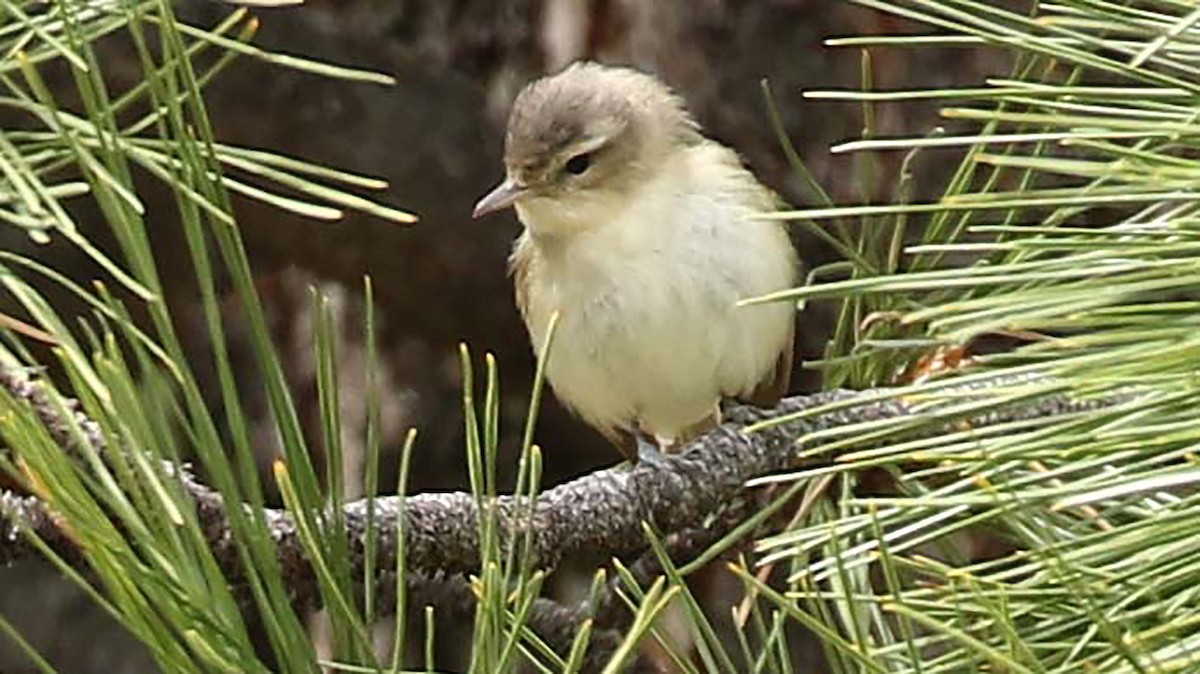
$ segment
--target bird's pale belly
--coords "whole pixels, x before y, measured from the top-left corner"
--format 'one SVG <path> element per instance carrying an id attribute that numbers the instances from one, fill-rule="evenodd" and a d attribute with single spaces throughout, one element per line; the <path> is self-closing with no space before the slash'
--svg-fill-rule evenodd
<path id="1" fill-rule="evenodd" d="M 723 393 L 738 392 L 755 381 L 774 355 L 747 353 L 745 347 L 763 338 L 753 336 L 752 330 L 773 330 L 760 319 L 769 318 L 763 311 L 735 308 L 733 296 L 716 303 L 673 301 L 669 296 L 656 303 L 645 291 L 627 304 L 609 299 L 561 309 L 560 321 L 546 375 L 557 396 L 593 425 L 609 428 L 630 428 L 636 421 L 645 432 L 671 438 L 711 414 Z M 745 358 L 745 363 L 729 363 L 731 349 L 735 358 Z"/>
<path id="2" fill-rule="evenodd" d="M 648 432 L 669 436 L 705 417 L 712 409 L 720 394 L 715 357 L 718 340 L 712 339 L 713 333 L 724 331 L 720 326 L 703 326 L 660 317 L 656 320 L 601 330 L 579 324 L 588 317 L 571 316 L 569 311 L 562 318 L 561 330 L 548 363 L 547 376 L 557 395 L 586 419 L 597 426 L 616 428 L 628 427 L 637 419 Z"/>

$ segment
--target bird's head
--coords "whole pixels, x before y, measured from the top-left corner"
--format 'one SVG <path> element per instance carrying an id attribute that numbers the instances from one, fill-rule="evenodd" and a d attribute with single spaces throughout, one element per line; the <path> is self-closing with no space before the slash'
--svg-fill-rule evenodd
<path id="1" fill-rule="evenodd" d="M 634 70 L 579 62 L 558 73 L 530 83 L 516 98 L 508 122 L 505 145 L 506 179 L 476 204 L 475 217 L 514 206 L 527 226 L 553 234 L 596 224 L 620 205 L 636 187 L 649 179 L 669 160 L 675 150 L 699 141 L 698 129 L 678 97 L 654 77 Z"/>

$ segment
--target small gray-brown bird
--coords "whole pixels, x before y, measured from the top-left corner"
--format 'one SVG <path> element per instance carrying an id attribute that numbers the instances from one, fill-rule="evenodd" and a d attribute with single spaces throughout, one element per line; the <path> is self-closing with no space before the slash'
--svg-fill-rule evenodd
<path id="1" fill-rule="evenodd" d="M 797 256 L 781 224 L 751 217 L 777 209 L 776 197 L 756 180 L 732 150 L 704 137 L 678 97 L 654 77 L 630 69 L 579 63 L 528 85 L 515 100 L 508 123 L 504 159 L 506 179 L 476 204 L 474 217 L 513 206 L 524 227 L 511 258 L 517 300 L 536 352 L 542 350 L 551 317 L 558 310 L 560 318 L 545 373 L 558 398 L 601 432 L 633 461 L 654 448 L 644 439 L 651 435 L 667 450 L 720 423 L 720 398 L 731 395 L 771 407 L 785 392 L 790 377 L 794 310 L 786 302 L 738 307 L 738 300 L 792 287 L 798 271 Z"/>

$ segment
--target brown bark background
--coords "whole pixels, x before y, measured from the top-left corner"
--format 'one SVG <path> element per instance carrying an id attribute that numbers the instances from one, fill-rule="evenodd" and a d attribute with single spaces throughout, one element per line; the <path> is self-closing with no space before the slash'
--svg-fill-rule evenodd
<path id="1" fill-rule="evenodd" d="M 862 121 L 856 107 L 802 100 L 801 89 L 858 86 L 861 68 L 859 52 L 823 48 L 824 37 L 912 30 L 887 17 L 846 3 L 786 0 L 311 0 L 302 7 L 262 12 L 261 46 L 393 74 L 399 85 L 391 88 L 327 80 L 242 59 L 211 88 L 210 110 L 222 140 L 283 152 L 386 179 L 391 185 L 387 200 L 421 216 L 410 229 L 358 216 L 334 223 L 311 222 L 256 204 L 240 203 L 238 215 L 301 405 L 315 406 L 307 305 L 311 284 L 333 294 L 343 330 L 347 419 L 361 413 L 361 350 L 357 348 L 362 276 L 373 277 L 382 329 L 380 341 L 385 361 L 387 447 L 395 447 L 408 425 L 420 428 L 412 491 L 465 487 L 457 343 L 497 353 L 503 377 L 509 448 L 514 446 L 527 406 L 533 363 L 505 275 L 506 252 L 519 227 L 512 217 L 470 220 L 471 205 L 499 178 L 503 120 L 512 97 L 530 79 L 580 57 L 630 64 L 655 73 L 679 90 L 709 134 L 738 149 L 762 180 L 799 205 L 805 201 L 769 126 L 759 81 L 769 79 L 790 133 L 822 185 L 843 202 L 888 198 L 895 164 L 884 162 L 878 189 L 864 193 L 853 158 L 832 157 L 827 146 L 860 135 Z M 154 671 L 143 651 L 44 564 L 26 562 L 0 571 L 0 614 L 14 623 L 59 669 L 76 673 Z M 874 53 L 876 85 L 881 88 L 975 82 L 1000 71 L 1004 61 L 977 52 L 925 50 Z M 547 486 L 615 462 L 617 457 L 594 433 L 547 400 L 537 438 L 545 449 Z M 184 250 L 163 194 L 152 231 L 178 316 L 200 364 L 207 358 Z M 879 107 L 877 134 L 923 133 L 939 123 L 931 106 Z M 830 326 L 831 307 L 815 305 L 801 317 L 799 360 L 817 356 Z M 37 255 L 84 280 L 96 273 L 76 256 L 53 245 Z M 195 0 L 180 7 L 186 19 L 211 24 L 230 9 L 211 0 Z M 137 77 L 137 65 L 120 44 L 113 44 L 107 64 L 116 82 Z M 0 642 L 0 672 L 34 671 L 7 641 Z M 802 256 L 810 266 L 829 259 L 828 251 L 797 234 Z M 941 174 L 946 154 L 923 157 L 918 170 L 925 179 Z M 818 380 L 798 369 L 794 389 L 811 390 Z M 11 249 L 29 245 L 0 229 L 0 246 Z M 247 381 L 253 381 L 253 365 L 245 354 Z"/>

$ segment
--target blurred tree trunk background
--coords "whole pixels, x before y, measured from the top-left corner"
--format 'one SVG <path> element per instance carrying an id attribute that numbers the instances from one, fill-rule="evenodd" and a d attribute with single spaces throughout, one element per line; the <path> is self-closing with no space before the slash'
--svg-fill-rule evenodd
<path id="1" fill-rule="evenodd" d="M 796 205 L 807 202 L 771 128 L 759 81 L 769 80 L 789 133 L 821 184 L 840 202 L 884 198 L 893 189 L 898 161 L 879 165 L 869 185 L 853 158 L 830 156 L 830 144 L 862 134 L 860 110 L 841 104 L 801 100 L 802 88 L 860 87 L 863 60 L 857 51 L 824 48 L 821 40 L 838 35 L 896 33 L 906 29 L 887 17 L 848 4 L 799 0 L 310 0 L 302 7 L 261 11 L 260 46 L 387 73 L 399 81 L 393 88 L 328 80 L 242 58 L 210 87 L 209 105 L 220 139 L 279 151 L 388 180 L 390 201 L 421 216 L 410 229 L 357 215 L 330 224 L 306 220 L 258 204 L 240 203 L 239 219 L 281 347 L 287 350 L 299 400 L 317 402 L 303 382 L 311 380 L 310 285 L 334 291 L 343 328 L 345 372 L 354 377 L 363 275 L 371 275 L 382 324 L 381 347 L 386 362 L 385 447 L 395 447 L 409 425 L 420 429 L 412 490 L 465 487 L 457 343 L 496 353 L 503 375 L 510 447 L 515 447 L 528 398 L 534 363 L 506 279 L 506 255 L 519 226 L 511 215 L 472 221 L 472 203 L 500 178 L 503 123 L 511 100 L 526 81 L 580 58 L 627 64 L 655 73 L 678 90 L 709 134 L 738 149 L 758 176 Z M 28 563 L 0 572 L 0 609 L 64 672 L 134 672 L 153 668 L 141 650 L 46 565 Z M 976 51 L 932 50 L 873 54 L 873 78 L 877 88 L 976 82 L 1003 62 Z M 615 462 L 618 457 L 598 436 L 547 400 L 537 438 L 546 451 L 546 485 Z M 182 241 L 173 222 L 162 222 L 155 245 L 178 275 L 167 279 L 176 316 L 193 316 L 194 325 L 183 325 L 198 363 L 207 358 Z M 874 134 L 924 133 L 940 122 L 931 106 L 880 106 Z M 799 360 L 818 356 L 830 325 L 831 308 L 817 304 L 801 316 Z M 87 262 L 52 244 L 37 255 L 85 281 L 97 276 Z M 231 7 L 209 0 L 183 3 L 183 17 L 206 26 L 228 13 Z M 113 44 L 108 67 L 117 77 L 140 72 L 127 45 Z M 6 641 L 0 645 L 0 672 L 33 671 Z M 829 259 L 829 252 L 798 233 L 802 256 L 809 265 Z M 353 381 L 346 381 L 343 402 L 348 420 L 363 414 Z M 0 248 L 32 247 L 9 228 L 0 232 Z M 798 368 L 794 389 L 814 389 L 820 380 Z M 940 170 L 935 153 L 919 161 L 918 178 Z M 270 454 L 272 439 L 261 434 L 264 457 Z"/>

